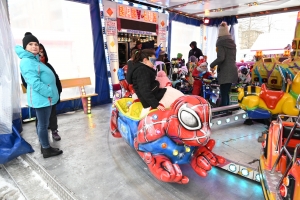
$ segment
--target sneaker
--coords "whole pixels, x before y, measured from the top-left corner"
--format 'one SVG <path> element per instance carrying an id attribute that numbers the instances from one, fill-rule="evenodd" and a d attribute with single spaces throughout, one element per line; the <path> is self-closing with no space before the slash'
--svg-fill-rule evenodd
<path id="1" fill-rule="evenodd" d="M 58 130 L 54 130 L 56 131 L 52 131 L 52 138 L 56 141 L 62 140 L 61 139 L 61 138 L 58 134 Z"/>

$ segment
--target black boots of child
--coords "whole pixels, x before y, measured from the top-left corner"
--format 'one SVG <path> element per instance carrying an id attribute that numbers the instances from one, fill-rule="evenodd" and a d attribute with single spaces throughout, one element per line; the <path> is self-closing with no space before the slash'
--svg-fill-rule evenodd
<path id="1" fill-rule="evenodd" d="M 41 146 L 41 153 L 42 153 L 44 158 L 52 157 L 55 156 L 59 155 L 63 153 L 63 151 L 57 148 L 51 148 L 53 147 L 46 148 L 42 148 Z"/>

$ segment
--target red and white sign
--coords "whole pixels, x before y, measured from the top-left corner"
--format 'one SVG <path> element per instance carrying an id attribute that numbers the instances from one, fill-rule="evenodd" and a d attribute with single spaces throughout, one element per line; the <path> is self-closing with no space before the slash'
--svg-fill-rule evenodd
<path id="1" fill-rule="evenodd" d="M 117 10 L 117 17 L 120 18 L 132 20 L 144 22 L 148 23 L 152 23 L 157 24 L 158 22 L 158 13 L 147 10 L 140 9 L 133 7 L 122 5 L 118 5 Z"/>
<path id="2" fill-rule="evenodd" d="M 157 38 L 157 43 L 158 45 L 162 44 L 162 46 L 166 51 L 167 35 L 168 19 L 168 15 L 167 15 L 163 13 L 159 13 L 159 22 L 157 26 L 158 37 Z"/>

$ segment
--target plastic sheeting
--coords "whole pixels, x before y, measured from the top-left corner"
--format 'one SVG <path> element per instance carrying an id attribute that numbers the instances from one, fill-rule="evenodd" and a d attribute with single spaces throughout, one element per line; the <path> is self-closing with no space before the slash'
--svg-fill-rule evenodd
<path id="1" fill-rule="evenodd" d="M 0 135 L 0 164 L 3 164 L 23 154 L 34 152 L 30 144 L 29 144 L 21 137 L 19 133 L 15 127 L 13 127 L 13 132 L 10 134 L 4 134 Z"/>
<path id="2" fill-rule="evenodd" d="M 106 68 L 106 61 L 105 57 L 101 23 L 100 19 L 99 0 L 89 0 L 83 1 L 75 0 L 71 2 L 63 0 L 44 0 L 42 5 L 39 0 L 28 0 L 18 1 L 8 0 L 11 26 L 17 43 L 21 44 L 25 32 L 29 31 L 33 33 L 45 47 L 49 58 L 49 62 L 54 68 L 61 79 L 75 78 L 80 77 L 91 77 L 92 85 L 85 87 L 86 93 L 96 93 L 99 95 L 92 98 L 92 106 L 111 102 L 109 91 L 108 76 Z M 80 101 L 75 100 L 60 103 L 57 107 L 57 112 L 61 113 L 66 111 L 70 111 L 82 108 Z M 79 88 L 64 88 L 60 99 L 70 98 L 75 96 L 79 96 L 80 91 Z M 20 89 L 22 106 L 27 105 L 26 96 Z M 27 119 L 29 115 L 28 108 L 22 109 L 23 119 Z M 37 18 L 31 14 L 33 8 L 39 17 Z M 34 109 L 30 115 L 34 116 Z M 19 9 L 21 6 L 28 9 Z M 54 12 L 48 12 L 49 8 Z"/>
<path id="3" fill-rule="evenodd" d="M 12 120 L 20 118 L 20 101 L 19 92 L 18 70 L 18 66 L 16 56 L 13 49 L 14 47 L 14 43 L 12 35 L 6 13 L 1 0 L 0 11 L 1 9 L 0 16 L 0 76 L 0 134 L 6 134 L 12 132 Z"/>
<path id="4" fill-rule="evenodd" d="M 183 23 L 182 22 L 172 21 L 172 30 L 168 30 L 172 32 L 171 44 L 172 44 L 170 55 L 169 59 L 177 57 L 177 53 L 182 53 L 185 60 L 187 62 L 189 58 L 188 57 L 189 52 L 191 48 L 189 46 L 192 41 L 196 41 L 197 43 L 198 48 L 202 49 L 201 48 L 200 43 L 201 45 L 201 30 L 200 32 L 201 27 L 199 26 L 195 26 Z"/>
<path id="5" fill-rule="evenodd" d="M 2 4 L 2 1 L 0 1 L 0 164 L 5 163 L 17 157 L 22 154 L 28 153 L 33 151 L 32 147 L 21 137 L 17 129 L 13 125 L 13 121 L 18 125 L 20 125 L 20 104 L 19 89 L 20 85 L 18 79 L 19 73 L 16 55 L 13 50 L 15 45 L 14 44 L 12 35 L 6 12 Z M 21 129 L 20 127 L 17 128 Z"/>
<path id="6" fill-rule="evenodd" d="M 218 36 L 218 27 L 213 26 L 211 27 L 206 27 L 207 35 L 207 60 L 208 64 L 212 63 L 217 57 L 216 47 L 216 43 Z"/>

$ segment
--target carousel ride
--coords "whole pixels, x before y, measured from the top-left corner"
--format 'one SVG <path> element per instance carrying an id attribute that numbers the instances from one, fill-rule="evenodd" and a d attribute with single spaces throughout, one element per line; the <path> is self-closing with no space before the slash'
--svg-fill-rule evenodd
<path id="1" fill-rule="evenodd" d="M 300 176 L 299 171 L 300 162 L 299 157 L 300 152 L 299 139 L 300 120 L 299 115 L 300 71 L 298 74 L 300 43 L 300 29 L 298 20 L 293 43 L 293 52 L 290 58 L 286 57 L 266 59 L 260 58 L 254 65 L 252 72 L 242 66 L 239 70 L 241 85 L 235 86 L 238 88 L 237 99 L 238 104 L 225 107 L 214 108 L 202 97 L 190 95 L 186 95 L 178 99 L 164 112 L 153 110 L 146 116 L 142 118 L 138 117 L 142 107 L 141 103 L 135 101 L 131 98 L 122 98 L 115 101 L 111 119 L 111 132 L 114 137 L 123 138 L 140 156 L 147 165 L 153 176 L 164 182 L 174 182 L 184 184 L 188 183 L 188 177 L 184 176 L 180 168 L 180 164 L 189 164 L 198 175 L 205 177 L 211 168 L 215 166 L 261 183 L 266 199 L 290 199 L 295 200 L 300 198 L 299 187 Z M 268 128 L 255 124 L 252 129 L 263 134 L 258 141 L 262 143 L 262 148 L 254 147 L 248 148 L 248 151 L 256 151 L 258 155 L 253 161 L 249 162 L 228 153 L 224 144 L 216 145 L 218 139 L 213 134 L 219 131 L 213 127 L 223 127 L 230 132 L 236 131 L 233 126 L 247 118 L 256 119 L 268 119 L 278 115 L 277 121 L 272 121 Z M 241 132 L 251 132 L 247 125 L 238 125 Z M 227 116 L 216 114 L 226 110 L 236 110 Z"/>
<path id="2" fill-rule="evenodd" d="M 300 199 L 300 136 L 300 75 L 299 66 L 300 62 L 299 58 L 300 54 L 300 13 L 299 11 L 295 32 L 295 36 L 292 47 L 293 51 L 290 57 L 260 59 L 255 65 L 253 69 L 253 82 L 261 86 L 250 86 L 243 88 L 239 88 L 238 101 L 241 108 L 246 111 L 249 118 L 254 119 L 270 119 L 270 125 L 267 131 L 263 132 L 261 137 L 257 140 L 262 143 L 262 152 L 259 163 L 259 171 L 262 188 L 266 199 L 274 200 L 278 199 L 287 200 L 293 200 Z M 275 117 L 278 119 L 272 121 Z"/>

